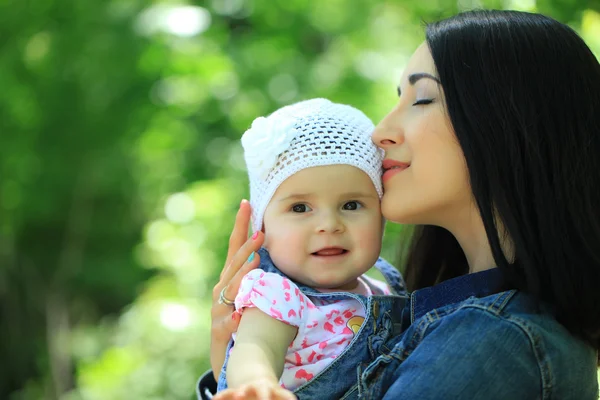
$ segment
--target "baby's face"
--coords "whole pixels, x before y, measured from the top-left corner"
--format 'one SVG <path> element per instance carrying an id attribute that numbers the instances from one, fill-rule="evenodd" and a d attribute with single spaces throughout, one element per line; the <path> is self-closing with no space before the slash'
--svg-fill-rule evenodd
<path id="1" fill-rule="evenodd" d="M 382 221 L 380 201 L 373 183 L 366 173 L 348 164 L 307 168 L 293 175 L 280 185 L 266 209 L 264 217 L 265 245 L 276 266 L 294 280 L 315 288 L 349 290 L 356 287 L 356 279 L 373 266 L 381 251 Z"/>

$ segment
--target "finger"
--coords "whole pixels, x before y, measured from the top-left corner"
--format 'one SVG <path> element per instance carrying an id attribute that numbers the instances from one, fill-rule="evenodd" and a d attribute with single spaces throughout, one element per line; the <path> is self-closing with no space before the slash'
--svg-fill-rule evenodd
<path id="1" fill-rule="evenodd" d="M 279 388 L 274 389 L 273 393 L 272 398 L 279 400 L 297 400 L 296 396 L 290 391 L 281 387 L 277 387 Z"/>
<path id="2" fill-rule="evenodd" d="M 232 312 L 230 316 L 226 316 L 220 319 L 219 325 L 213 325 L 213 330 L 214 334 L 221 335 L 226 335 L 227 339 L 231 338 L 231 334 L 237 331 L 239 324 L 241 320 L 241 314 L 237 312 Z"/>
<path id="3" fill-rule="evenodd" d="M 214 395 L 213 400 L 245 400 L 244 389 L 235 388 L 231 388 L 220 392 L 215 396 Z"/>
<path id="4" fill-rule="evenodd" d="M 271 400 L 272 397 L 270 387 L 259 386 L 255 385 L 249 385 L 246 389 L 244 396 L 245 399 L 251 399 L 249 398 L 260 400 Z"/>
<path id="5" fill-rule="evenodd" d="M 243 269 L 242 277 L 249 271 L 259 265 L 258 261 L 251 260 L 250 262 L 248 260 L 251 254 L 257 255 L 257 250 L 261 247 L 264 240 L 264 234 L 261 232 L 257 232 L 250 238 L 243 245 L 234 256 L 232 260 L 226 268 L 221 273 L 221 277 L 218 283 L 213 288 L 213 303 L 217 302 L 219 298 L 221 290 L 225 287 L 229 285 L 233 277 L 240 272 L 240 269 Z M 226 294 L 226 298 L 233 299 L 239 286 L 238 282 L 233 288 L 233 290 L 229 289 Z M 254 261 L 251 265 L 246 265 L 251 262 Z"/>
<path id="6" fill-rule="evenodd" d="M 245 400 L 246 398 L 242 391 L 241 391 L 238 389 L 237 389 L 233 392 L 230 400 Z"/>
<path id="7" fill-rule="evenodd" d="M 220 392 L 213 396 L 213 400 L 232 400 L 236 398 L 234 389 L 227 389 L 225 390 Z"/>
<path id="8" fill-rule="evenodd" d="M 255 397 L 253 387 L 252 385 L 248 385 L 241 387 L 238 393 L 241 399 L 242 398 L 248 400 L 256 398 Z"/>
<path id="9" fill-rule="evenodd" d="M 282 390 L 278 390 L 277 397 L 278 399 L 285 400 L 297 400 L 297 397 L 291 392 L 285 389 L 280 389 Z"/>
<path id="10" fill-rule="evenodd" d="M 229 299 L 235 299 L 236 296 L 239 290 L 240 285 L 243 278 L 247 273 L 256 268 L 260 265 L 260 255 L 255 251 L 249 254 L 253 254 L 251 261 L 246 260 L 242 266 L 229 281 L 229 282 L 224 293 L 225 297 Z"/>
<path id="11" fill-rule="evenodd" d="M 255 232 L 242 246 L 233 256 L 228 266 L 223 270 L 221 278 L 215 289 L 216 290 L 219 285 L 221 289 L 225 286 L 229 285 L 232 279 L 244 265 L 252 253 L 257 251 L 262 245 L 264 241 L 264 234 L 261 232 Z M 237 292 L 237 288 L 235 288 L 235 292 Z M 227 291 L 230 295 L 231 292 Z"/>
<path id="12" fill-rule="evenodd" d="M 235 254 L 248 238 L 248 233 L 251 216 L 251 209 L 250 204 L 247 200 L 243 199 L 240 204 L 240 206 L 236 215 L 234 226 L 229 241 L 229 246 L 225 265 L 229 264 L 234 254 Z"/>
<path id="13" fill-rule="evenodd" d="M 230 235 L 227 256 L 223 269 L 221 272 L 220 278 L 221 278 L 230 265 L 233 256 L 240 248 L 248 238 L 248 231 L 251 218 L 251 208 L 250 204 L 247 200 L 243 199 L 240 204 L 240 206 L 236 214 L 235 222 Z"/>

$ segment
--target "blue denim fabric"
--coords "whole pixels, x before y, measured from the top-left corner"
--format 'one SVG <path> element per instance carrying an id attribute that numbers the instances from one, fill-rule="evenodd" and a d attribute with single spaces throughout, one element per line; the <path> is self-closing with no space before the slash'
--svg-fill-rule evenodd
<path id="1" fill-rule="evenodd" d="M 301 291 L 308 296 L 321 298 L 330 300 L 343 299 L 350 297 L 358 300 L 365 308 L 366 312 L 365 319 L 358 333 L 342 354 L 335 359 L 329 366 L 304 385 L 295 390 L 294 394 L 300 399 L 356 399 L 358 395 L 358 368 L 361 363 L 368 363 L 374 360 L 381 354 L 387 354 L 392 350 L 384 345 L 403 330 L 401 323 L 402 312 L 408 300 L 408 296 L 402 277 L 396 269 L 384 260 L 380 258 L 374 266 L 382 273 L 390 288 L 397 295 L 387 296 L 371 296 L 367 297 L 352 293 L 343 292 L 321 293 L 314 289 L 296 282 Z M 267 272 L 273 272 L 284 276 L 274 265 L 266 249 L 260 249 L 259 253 L 261 260 L 260 268 Z M 229 350 L 233 344 L 233 340 L 229 344 L 226 359 L 220 374 L 218 384 L 218 391 L 226 389 L 226 368 L 228 360 Z"/>
<path id="2" fill-rule="evenodd" d="M 569 334 L 554 318 L 550 309 L 523 292 L 513 291 L 498 292 L 501 276 L 497 268 L 452 279 L 433 287 L 416 291 L 412 294 L 404 314 L 411 326 L 401 334 L 386 344 L 392 351 L 379 357 L 368 365 L 362 363 L 358 389 L 360 399 L 512 399 L 572 399 L 585 400 L 598 398 L 598 388 L 595 350 Z"/>

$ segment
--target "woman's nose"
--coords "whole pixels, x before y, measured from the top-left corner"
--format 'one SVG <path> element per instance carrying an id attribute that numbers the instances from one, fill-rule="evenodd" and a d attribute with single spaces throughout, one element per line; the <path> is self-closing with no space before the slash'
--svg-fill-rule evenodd
<path id="1" fill-rule="evenodd" d="M 400 123 L 399 109 L 395 108 L 377 125 L 372 135 L 372 140 L 376 146 L 385 149 L 388 147 L 401 144 L 404 142 L 404 133 Z"/>

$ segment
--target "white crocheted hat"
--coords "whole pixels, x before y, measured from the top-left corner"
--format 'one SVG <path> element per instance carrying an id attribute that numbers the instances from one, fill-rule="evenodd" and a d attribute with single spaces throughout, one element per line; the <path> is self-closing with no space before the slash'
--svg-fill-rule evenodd
<path id="1" fill-rule="evenodd" d="M 253 231 L 262 230 L 264 212 L 276 190 L 286 179 L 299 171 L 310 167 L 343 164 L 354 166 L 365 172 L 371 179 L 380 198 L 383 193 L 381 179 L 383 152 L 374 145 L 371 138 L 374 127 L 373 122 L 360 111 L 350 106 L 333 103 L 325 99 L 312 99 L 286 106 L 276 111 L 267 117 L 260 117 L 254 120 L 250 129 L 245 132 L 241 139 L 250 182 L 250 201 L 252 208 L 252 223 Z"/>

